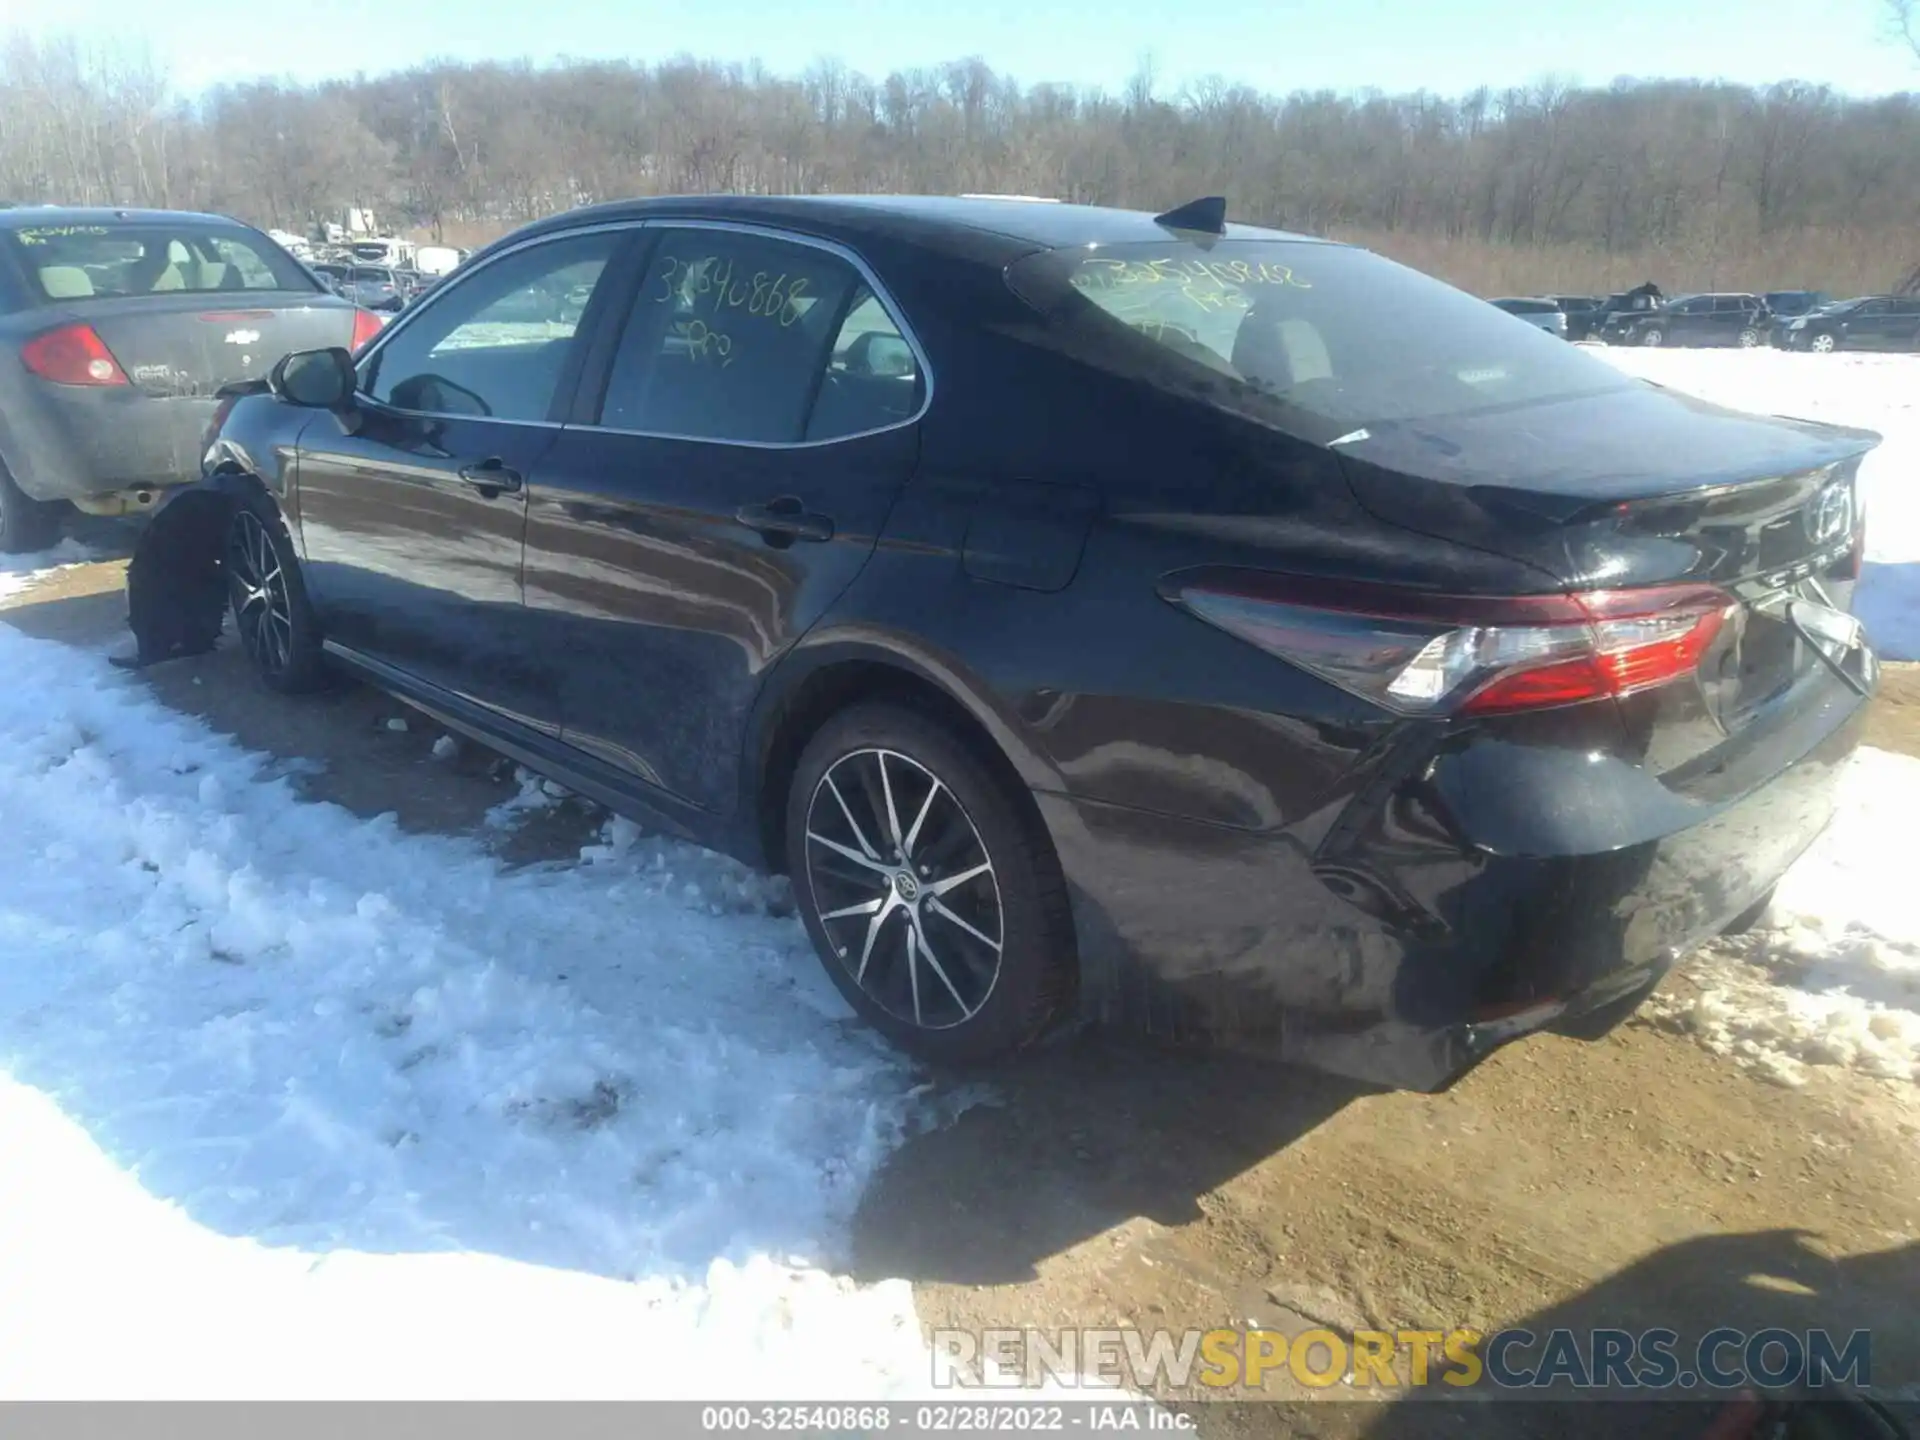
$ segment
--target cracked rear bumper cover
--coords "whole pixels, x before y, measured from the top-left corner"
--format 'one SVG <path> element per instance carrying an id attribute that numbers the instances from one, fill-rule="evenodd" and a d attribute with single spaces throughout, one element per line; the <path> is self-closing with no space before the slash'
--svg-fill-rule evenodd
<path id="1" fill-rule="evenodd" d="M 1290 830 L 1256 833 L 1040 792 L 1035 797 L 1063 860 L 1082 946 L 1081 1016 L 1175 1041 L 1267 1056 L 1394 1088 L 1441 1090 L 1506 1043 L 1540 1029 L 1593 1039 L 1622 1022 L 1690 951 L 1725 929 L 1764 896 L 1831 820 L 1839 774 L 1857 744 L 1867 702 L 1837 683 L 1819 705 L 1787 717 L 1756 761 L 1774 772 L 1737 798 L 1708 802 L 1677 796 L 1642 771 L 1637 784 L 1656 790 L 1639 810 L 1620 798 L 1627 777 L 1600 773 L 1617 816 L 1648 824 L 1644 839 L 1584 852 L 1521 857 L 1476 847 L 1463 792 L 1484 793 L 1494 774 L 1513 785 L 1548 784 L 1565 757 L 1503 750 L 1457 766 L 1450 803 L 1447 774 L 1418 794 L 1402 787 L 1379 812 L 1400 822 L 1346 826 L 1337 865 L 1326 864 L 1323 843 Z M 1577 819 L 1607 808 L 1571 788 L 1592 767 L 1576 756 L 1553 792 Z M 1451 811 L 1447 825 L 1404 824 L 1420 804 Z"/>

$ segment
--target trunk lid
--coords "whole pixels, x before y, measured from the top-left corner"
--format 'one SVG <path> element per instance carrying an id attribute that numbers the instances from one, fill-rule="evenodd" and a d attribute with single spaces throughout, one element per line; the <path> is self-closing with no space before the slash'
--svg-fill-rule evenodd
<path id="1" fill-rule="evenodd" d="M 247 291 L 162 293 L 92 301 L 75 315 L 91 325 L 118 361 L 135 389 L 157 398 L 210 397 L 224 384 L 263 377 L 280 358 L 293 351 L 351 345 L 355 308 L 336 297 L 300 292 Z"/>
<path id="2" fill-rule="evenodd" d="M 1703 699 L 1718 729 L 1731 734 L 1823 661 L 1785 609 L 1788 598 L 1807 597 L 1849 608 L 1864 520 L 1855 483 L 1860 461 L 1880 440 L 1870 432 L 1737 412 L 1657 387 L 1637 384 L 1620 390 L 1520 408 L 1369 427 L 1336 447 L 1361 505 L 1387 523 L 1527 562 L 1571 590 L 1613 589 L 1691 582 L 1714 584 L 1735 598 L 1739 611 L 1701 667 Z"/>

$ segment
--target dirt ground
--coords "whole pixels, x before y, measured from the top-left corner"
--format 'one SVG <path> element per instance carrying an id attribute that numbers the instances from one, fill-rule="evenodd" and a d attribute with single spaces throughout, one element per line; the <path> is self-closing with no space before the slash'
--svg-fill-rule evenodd
<path id="1" fill-rule="evenodd" d="M 999 1100 L 905 1146 L 869 1193 L 855 1229 L 855 1273 L 912 1278 L 922 1321 L 929 1327 L 1067 1326 L 1330 1328 L 1671 1327 L 1690 1337 L 1714 1326 L 1871 1329 L 1876 1390 L 1920 1382 L 1920 1099 L 1913 1087 L 1820 1068 L 1803 1090 L 1776 1088 L 1676 1036 L 1633 1021 L 1594 1044 L 1542 1036 L 1505 1049 L 1443 1096 L 1382 1093 L 1284 1068 L 1164 1054 L 1085 1037 L 1056 1045 L 998 1078 Z M 469 745 L 450 763 L 429 757 L 438 729 L 415 715 L 404 732 L 388 728 L 401 706 L 362 688 L 288 701 L 255 684 L 230 643 L 211 655 L 155 668 L 141 677 L 160 699 L 261 751 L 322 762 L 305 792 L 367 815 L 390 811 L 409 829 L 486 834 L 510 862 L 567 856 L 590 838 L 596 819 L 568 806 L 505 835 L 486 831 L 481 816 L 513 788 L 492 756 Z M 1601 1404 L 1567 1407 L 1400 1403 L 1212 1405 L 1195 1411 L 1201 1436 L 1692 1436 L 1709 1418 L 1699 1403 L 1644 1410 Z M 94 650 L 125 648 L 122 561 L 76 565 L 1 606 L 20 630 Z M 1920 755 L 1920 666 L 1889 667 L 1867 741 Z M 1272 1397 L 1299 1402 L 1306 1392 L 1274 1386 Z"/>

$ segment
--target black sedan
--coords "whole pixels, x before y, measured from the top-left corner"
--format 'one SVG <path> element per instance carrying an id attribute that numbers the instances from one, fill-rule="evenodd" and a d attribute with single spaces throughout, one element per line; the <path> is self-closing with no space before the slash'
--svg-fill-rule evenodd
<path id="1" fill-rule="evenodd" d="M 1920 349 L 1920 297 L 1887 297 L 1863 297 L 1830 305 L 1810 315 L 1787 323 L 1781 337 L 1782 348 L 1826 353 L 1844 349 L 1909 352 Z"/>
<path id="2" fill-rule="evenodd" d="M 378 330 L 378 322 L 325 290 L 319 279 L 264 235 L 225 217 L 150 211 L 24 208 L 0 211 L 0 388 L 0 552 L 34 551 L 51 544 L 70 505 L 103 515 L 144 511 L 169 487 L 196 481 L 216 390 L 224 383 L 260 377 L 287 352 L 319 345 L 356 345 Z"/>
<path id="3" fill-rule="evenodd" d="M 1734 346 L 1753 349 L 1766 343 L 1773 318 L 1761 296 L 1746 293 L 1692 295 L 1678 298 L 1648 312 L 1618 315 L 1602 330 L 1602 337 L 1610 344 L 1646 346 Z"/>
<path id="4" fill-rule="evenodd" d="M 1846 608 L 1862 549 L 1854 474 L 1874 435 L 1733 412 L 1648 385 L 1478 300 L 1359 249 L 1232 224 L 1208 201 L 1162 216 L 1011 200 L 726 197 L 618 203 L 540 222 L 489 248 L 352 359 L 342 349 L 298 355 L 230 402 L 202 484 L 160 513 L 133 565 L 131 614 L 145 661 L 213 644 L 224 604 L 267 685 L 304 691 L 341 666 L 616 810 L 790 875 L 806 929 L 847 1002 L 895 1042 L 938 1062 L 1000 1056 L 1077 1017 L 1254 1050 L 1400 1086 L 1439 1087 L 1510 1038 L 1545 1027 L 1591 1036 L 1620 1020 L 1693 945 L 1748 918 L 1827 820 L 1873 684 L 1874 661 Z"/>

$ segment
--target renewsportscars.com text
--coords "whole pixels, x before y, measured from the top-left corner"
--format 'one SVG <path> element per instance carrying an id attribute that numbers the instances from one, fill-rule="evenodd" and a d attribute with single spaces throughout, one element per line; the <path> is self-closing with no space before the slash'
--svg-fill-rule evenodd
<path id="1" fill-rule="evenodd" d="M 1194 1388 L 1254 1392 L 1288 1379 L 1310 1390 L 1448 1387 L 1510 1390 L 1647 1391 L 1843 1385 L 1865 1390 L 1872 1385 L 1872 1333 L 1766 1328 L 1748 1331 L 1728 1327 L 1712 1330 L 1689 1343 L 1672 1329 L 1556 1329 L 1539 1334 L 1518 1328 L 1483 1333 L 1471 1329 L 1308 1331 L 1294 1336 L 1263 1329 L 1153 1330 L 1126 1328 L 935 1330 L 932 1345 L 932 1384 L 943 1389 L 1093 1385 L 1143 1391 Z"/>

